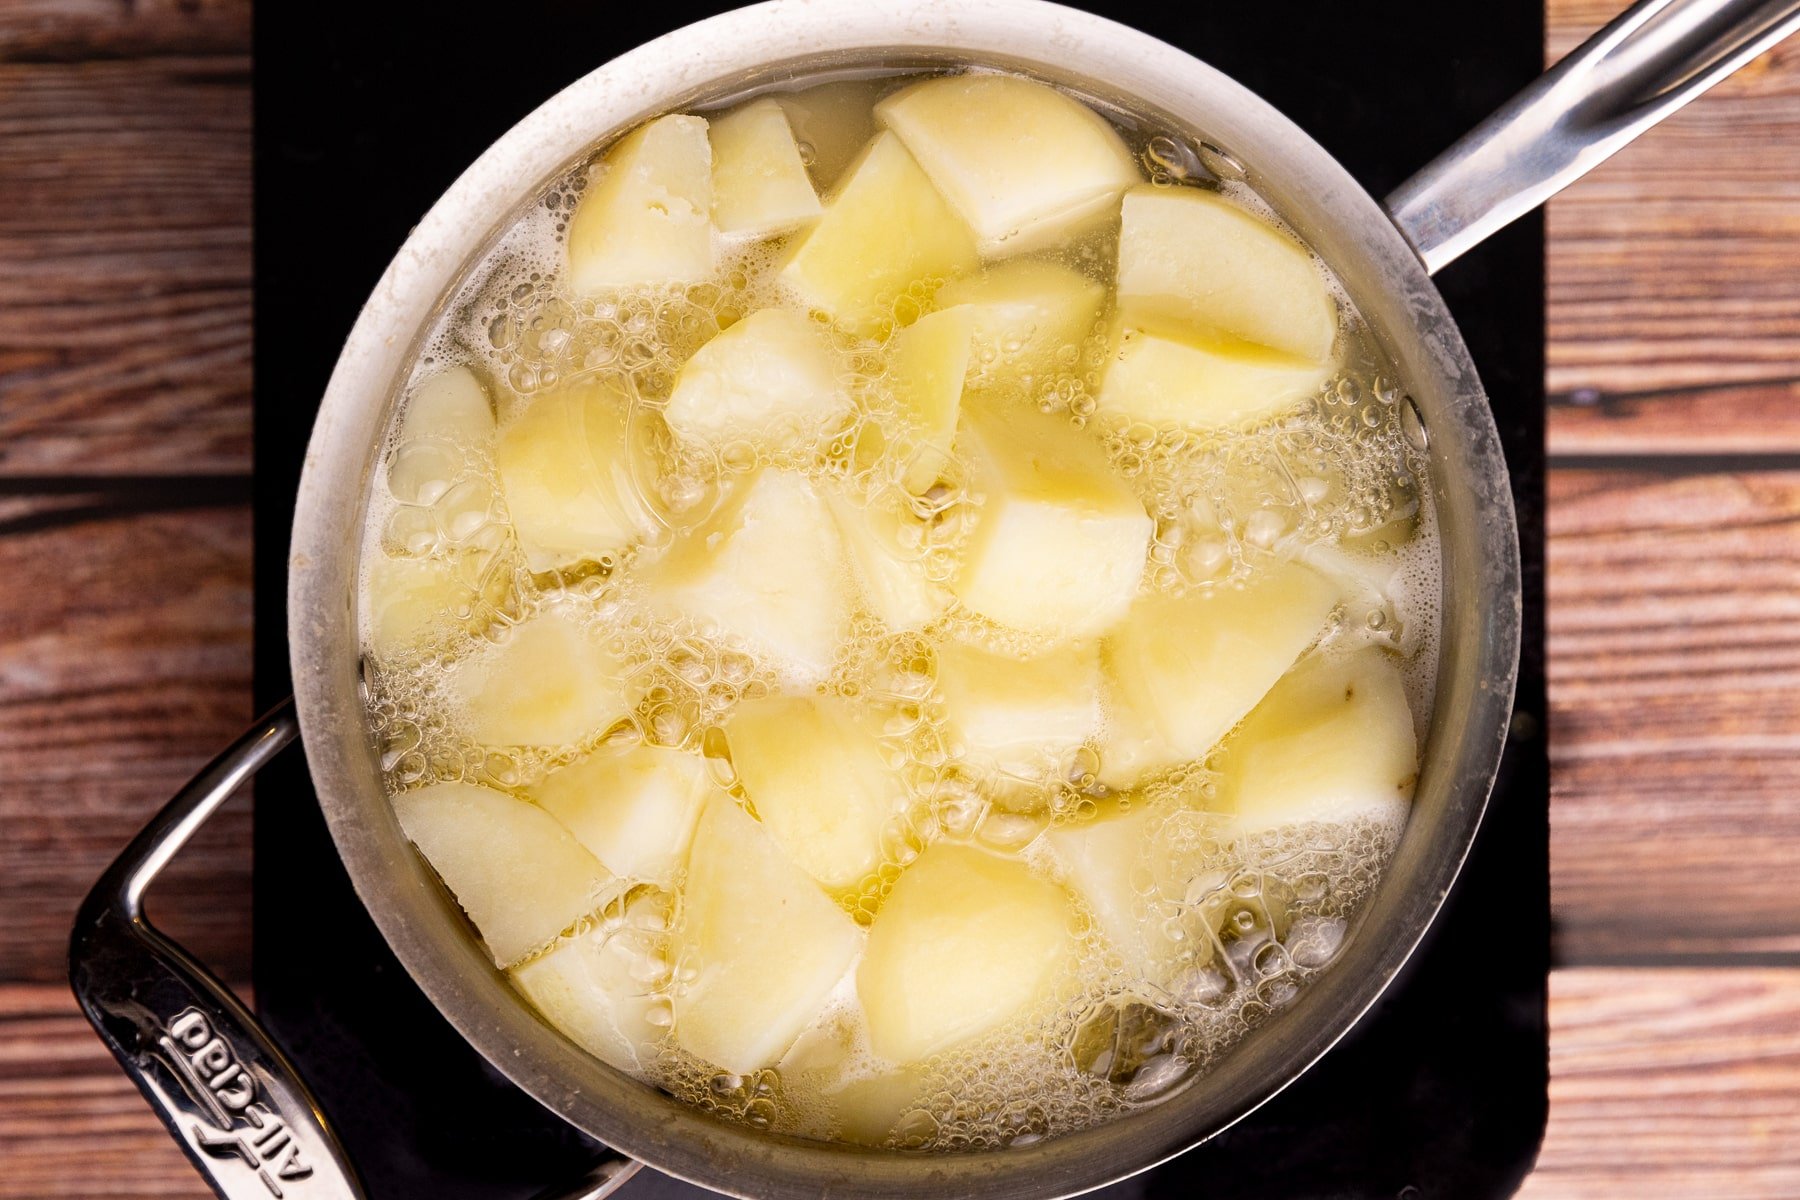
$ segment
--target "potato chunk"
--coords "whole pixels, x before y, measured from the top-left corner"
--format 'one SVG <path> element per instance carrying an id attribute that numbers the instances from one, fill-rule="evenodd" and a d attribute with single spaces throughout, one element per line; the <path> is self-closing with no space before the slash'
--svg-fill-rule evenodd
<path id="1" fill-rule="evenodd" d="M 1257 703 L 1319 635 L 1338 600 L 1336 588 L 1314 570 L 1295 564 L 1280 564 L 1244 585 L 1173 597 L 1158 595 L 1141 598 L 1107 641 L 1105 656 L 1114 687 L 1114 703 L 1129 710 L 1116 729 L 1129 737 L 1109 736 L 1102 750 L 1101 779 L 1114 787 L 1128 787 L 1147 773 L 1204 757 Z"/>
<path id="2" fill-rule="evenodd" d="M 668 1032 L 668 1003 L 653 981 L 663 965 L 658 939 L 634 928 L 609 928 L 596 926 L 559 943 L 550 952 L 511 969 L 513 982 L 552 1025 L 601 1061 L 625 1071 L 639 1072 L 657 1058 L 658 1045 Z"/>
<path id="3" fill-rule="evenodd" d="M 954 643 L 939 646 L 937 657 L 938 687 L 949 723 L 966 756 L 974 762 L 1023 778 L 1043 778 L 1064 769 L 1072 753 L 1098 732 L 1101 716 L 1101 672 L 1097 642 L 1069 644 L 1028 660 Z"/>
<path id="4" fill-rule="evenodd" d="M 627 136 L 609 151 L 575 210 L 567 234 L 569 282 L 576 293 L 591 294 L 617 288 L 700 281 L 712 275 L 716 263 L 712 219 L 712 156 L 704 118 L 672 114 L 652 121 Z"/>
<path id="5" fill-rule="evenodd" d="M 849 581 L 838 533 L 825 503 L 812 484 L 797 474 L 767 468 L 740 489 L 740 493 L 703 526 L 676 542 L 670 552 L 643 573 L 649 605 L 666 616 L 685 617 L 759 655 L 790 683 L 805 686 L 825 679 L 847 634 L 850 612 Z"/>
<path id="6" fill-rule="evenodd" d="M 928 1104 L 929 1076 L 924 1072 L 903 1069 L 887 1074 L 855 1079 L 827 1093 L 834 1119 L 834 1136 L 856 1144 L 879 1147 L 885 1145 L 908 1114 L 919 1111 Z"/>
<path id="7" fill-rule="evenodd" d="M 1300 665 L 1272 689 L 1233 736 L 1220 756 L 1219 808 L 1234 815 L 1236 827 L 1246 834 L 1309 821 L 1348 822 L 1363 818 L 1399 825 L 1405 818 L 1418 774 L 1417 741 L 1399 670 L 1390 654 L 1373 646 L 1346 656 L 1321 656 Z"/>
<path id="8" fill-rule="evenodd" d="M 827 202 L 825 213 L 786 255 L 778 278 L 807 304 L 829 314 L 835 322 L 860 335 L 875 335 L 890 318 L 892 302 L 912 284 L 930 278 L 949 279 L 973 269 L 978 261 L 972 235 L 939 194 L 898 139 L 886 133 L 875 137 Z"/>
<path id="9" fill-rule="evenodd" d="M 546 945 L 596 907 L 612 877 L 558 822 L 536 806 L 491 789 L 457 782 L 442 782 L 395 796 L 394 808 L 402 829 L 441 878 L 477 928 L 498 966 L 507 967 Z"/>
<path id="10" fill-rule="evenodd" d="M 1231 823 L 1225 816 L 1129 796 L 1104 804 L 1093 818 L 1052 828 L 1044 837 L 1066 883 L 1085 903 L 1099 930 L 1131 975 L 1157 988 L 1178 987 L 1181 976 L 1212 961 L 1219 942 L 1284 935 L 1288 924 L 1287 893 L 1276 883 L 1248 896 L 1236 891 L 1217 848 L 1231 837 Z M 1247 913 L 1253 926 L 1235 925 Z"/>
<path id="11" fill-rule="evenodd" d="M 864 938 L 854 921 L 826 897 L 809 875 L 784 856 L 768 832 L 727 798 L 710 800 L 701 816 L 690 857 L 682 922 L 675 935 L 679 960 L 696 974 L 674 997 L 675 1038 L 685 1049 L 731 1072 L 742 1074 L 774 1065 L 811 1022 L 854 961 Z"/>
<path id="12" fill-rule="evenodd" d="M 651 468 L 637 454 L 628 437 L 629 400 L 622 392 L 601 383 L 581 383 L 537 397 L 502 433 L 495 454 L 509 514 L 530 570 L 541 572 L 614 556 L 636 543 L 657 537 L 662 527 L 633 477 Z"/>
<path id="13" fill-rule="evenodd" d="M 456 367 L 437 373 L 413 389 L 407 400 L 393 448 L 385 463 L 389 493 L 406 505 L 431 506 L 430 515 L 421 514 L 417 530 L 423 541 L 435 541 L 446 536 L 457 540 L 474 530 L 464 525 L 465 517 L 485 524 L 490 496 L 485 484 L 467 478 L 469 465 L 489 448 L 495 429 L 494 411 L 482 384 L 468 368 Z"/>
<path id="14" fill-rule="evenodd" d="M 918 555 L 905 552 L 898 537 L 901 516 L 869 507 L 846 495 L 834 494 L 827 498 L 868 610 L 894 631 L 909 631 L 931 624 L 948 608 L 953 599 L 947 587 L 927 577 Z"/>
<path id="15" fill-rule="evenodd" d="M 889 765 L 878 738 L 840 698 L 820 697 L 776 697 L 746 701 L 737 706 L 725 730 L 736 775 L 766 829 L 790 859 L 834 892 L 852 890 L 877 869 L 882 859 L 882 831 L 906 799 L 906 784 Z"/>
<path id="16" fill-rule="evenodd" d="M 1079 354 L 1083 341 L 1092 333 L 1106 295 L 1102 284 L 1066 266 L 1034 259 L 1013 259 L 988 268 L 979 274 L 953 281 L 940 290 L 935 301 L 940 307 L 965 306 L 973 312 L 975 338 L 984 362 L 981 377 L 984 386 L 1028 386 L 1035 379 L 1064 370 L 1073 370 L 1076 364 L 1058 362 L 1066 347 L 1074 347 Z"/>
<path id="17" fill-rule="evenodd" d="M 965 381 L 971 363 L 974 310 L 957 307 L 929 314 L 894 335 L 889 370 L 893 395 L 907 428 L 903 432 L 902 453 L 908 457 L 903 484 L 915 494 L 922 494 L 938 480 L 951 455 Z"/>
<path id="18" fill-rule="evenodd" d="M 1097 410 L 1155 425 L 1173 425 L 1199 429 L 1220 429 L 1253 423 L 1284 412 L 1316 393 L 1331 373 L 1330 365 L 1298 358 L 1239 340 L 1164 337 L 1133 328 L 1119 329 L 1096 400 Z"/>
<path id="19" fill-rule="evenodd" d="M 425 438 L 439 439 L 464 447 L 484 445 L 494 435 L 495 419 L 493 405 L 479 379 L 467 367 L 452 367 L 437 373 L 417 386 L 407 400 L 397 440 L 402 443 Z"/>
<path id="20" fill-rule="evenodd" d="M 609 870 L 621 877 L 672 887 L 686 857 L 689 842 L 704 799 L 717 791 L 704 761 L 699 756 L 648 744 L 621 748 L 603 747 L 550 775 L 530 791 L 531 797 L 557 819 Z"/>
<path id="21" fill-rule="evenodd" d="M 894 884 L 871 928 L 866 953 L 857 973 L 857 990 L 868 1021 L 871 1047 L 879 1056 L 901 1064 L 911 1063 L 995 1029 L 1047 994 L 1055 974 L 1070 960 L 1074 946 L 1070 899 L 1062 889 L 1033 875 L 1023 864 L 952 843 L 940 843 L 925 850 Z"/>
<path id="22" fill-rule="evenodd" d="M 775 99 L 763 97 L 711 123 L 713 217 L 716 227 L 724 234 L 758 238 L 785 232 L 814 219 L 823 211 L 785 113 Z"/>
<path id="23" fill-rule="evenodd" d="M 368 564 L 364 596 L 369 608 L 369 647 L 377 659 L 390 663 L 411 657 L 423 649 L 449 636 L 458 628 L 480 623 L 480 596 L 462 575 L 463 563 L 460 559 L 396 557 L 379 553 Z"/>
<path id="24" fill-rule="evenodd" d="M 1060 419 L 1022 410 L 1000 420 L 990 417 L 967 420 L 965 430 L 976 490 L 985 496 L 961 571 L 951 586 L 966 607 L 1003 625 L 1060 639 L 1099 634 L 1127 610 L 1140 582 L 1154 525 L 1141 503 L 1123 482 L 1114 477 L 1098 443 Z"/>
<path id="25" fill-rule="evenodd" d="M 1169 816 L 1168 810 L 1136 798 L 1128 807 L 1110 806 L 1094 819 L 1052 828 L 1045 839 L 1071 889 L 1083 900 L 1105 938 L 1135 976 L 1153 984 L 1166 984 L 1181 950 L 1151 910 L 1150 897 L 1155 885 L 1150 876 L 1155 831 Z"/>
<path id="26" fill-rule="evenodd" d="M 1155 188 L 1145 186 L 1126 193 L 1118 258 L 1117 291 L 1120 312 L 1129 324 L 1162 332 L 1174 329 L 1238 338 L 1317 363 L 1329 358 L 1336 331 L 1336 312 L 1324 278 L 1301 244 L 1220 195 L 1196 188 Z"/>
<path id="27" fill-rule="evenodd" d="M 725 330 L 698 350 L 680 370 L 664 415 L 670 427 L 682 438 L 719 448 L 740 439 L 780 452 L 802 448 L 842 425 L 853 409 L 850 396 L 839 380 L 838 365 L 825 331 L 800 313 L 780 309 L 762 309 Z"/>
<path id="28" fill-rule="evenodd" d="M 876 108 L 876 117 L 902 140 L 934 184 L 978 236 L 982 254 L 993 257 L 1039 248 L 1065 238 L 1109 211 L 1122 191 L 1142 178 L 1123 140 L 1097 112 L 1048 85 L 1014 75 L 971 73 L 928 79 L 883 100 Z"/>
<path id="29" fill-rule="evenodd" d="M 479 743 L 500 746 L 567 746 L 597 735 L 629 715 L 632 706 L 626 695 L 622 667 L 595 637 L 559 611 L 551 610 L 520 623 L 497 645 L 488 646 L 457 664 L 449 682 L 464 730 Z"/>

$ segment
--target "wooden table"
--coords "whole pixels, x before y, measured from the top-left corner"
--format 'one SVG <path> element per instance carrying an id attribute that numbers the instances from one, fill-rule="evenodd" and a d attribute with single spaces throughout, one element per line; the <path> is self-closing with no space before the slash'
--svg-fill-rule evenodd
<path id="1" fill-rule="evenodd" d="M 1551 1118 L 1529 1197 L 1800 1197 L 1800 489 L 1800 40 L 1761 59 L 1553 203 L 1550 218 L 1550 641 L 1554 943 Z M 8 0 L 0 9 L 0 976 L 0 1198 L 201 1196 L 204 1189 L 78 1016 L 63 981 L 65 936 L 75 901 L 131 831 L 250 716 L 250 80 L 248 0 Z M 233 980 L 248 976 L 249 813 L 240 807 L 212 823 L 154 897 L 157 918 Z M 1549 54 L 1558 55 L 1611 15 L 1618 0 L 1551 0 Z"/>

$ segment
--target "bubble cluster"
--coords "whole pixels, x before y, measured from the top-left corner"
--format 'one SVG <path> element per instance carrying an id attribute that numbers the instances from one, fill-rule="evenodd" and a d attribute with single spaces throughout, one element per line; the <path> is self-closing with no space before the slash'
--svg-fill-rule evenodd
<path id="1" fill-rule="evenodd" d="M 441 563 L 452 580 L 434 633 L 403 654 L 364 655 L 369 723 L 389 788 L 398 791 L 449 780 L 479 783 L 517 795 L 603 743 L 642 743 L 702 755 L 715 781 L 754 814 L 733 766 L 727 724 L 737 705 L 787 690 L 779 665 L 649 603 L 634 567 L 706 522 L 758 468 L 793 470 L 879 516 L 926 581 L 949 584 L 986 499 L 961 447 L 924 448 L 895 393 L 892 335 L 932 310 L 940 280 L 923 280 L 893 299 L 889 317 L 861 337 L 807 312 L 826 333 L 852 415 L 832 428 L 707 445 L 676 439 L 662 416 L 683 364 L 713 337 L 765 306 L 803 309 L 778 284 L 782 239 L 732 247 L 714 282 L 579 297 L 563 283 L 561 240 L 588 176 L 586 165 L 556 183 L 502 235 L 432 330 L 396 410 L 363 537 L 365 584 L 382 560 Z M 1208 1070 L 1336 961 L 1401 832 L 1372 820 L 1236 835 L 1214 810 L 1216 778 L 1207 761 L 1179 765 L 1121 798 L 1102 785 L 1099 751 L 1086 745 L 1042 775 L 1021 778 L 965 758 L 938 689 L 936 647 L 952 640 L 1023 658 L 1047 645 L 953 604 L 923 630 L 894 631 L 860 608 L 821 691 L 846 700 L 868 717 L 906 798 L 883 833 L 880 867 L 838 900 L 865 926 L 912 859 L 940 840 L 978 845 L 1058 876 L 1043 833 L 1092 818 L 1102 805 L 1147 805 L 1156 815 L 1131 878 L 1133 915 L 1170 950 L 1152 979 L 1107 943 L 1096 915 L 1077 908 L 1079 955 L 1045 1002 L 994 1032 L 896 1074 L 869 1051 L 851 980 L 778 1066 L 744 1075 L 721 1072 L 663 1036 L 640 1075 L 699 1110 L 761 1129 L 920 1151 L 982 1151 L 1064 1134 L 1165 1099 Z M 977 345 L 964 387 L 982 403 L 1055 415 L 1092 432 L 1155 522 L 1143 588 L 1173 594 L 1228 585 L 1281 558 L 1311 558 L 1336 575 L 1361 579 L 1331 619 L 1321 653 L 1380 643 L 1404 656 L 1409 701 L 1422 732 L 1436 669 L 1439 555 L 1418 414 L 1340 290 L 1342 367 L 1304 404 L 1252 427 L 1202 433 L 1123 421 L 1095 409 L 1113 314 L 1019 369 L 1023 344 Z M 407 399 L 430 376 L 462 365 L 486 383 L 499 427 L 554 390 L 598 380 L 629 399 L 632 443 L 651 466 L 632 480 L 663 529 L 639 548 L 558 570 L 530 572 L 511 528 L 491 446 L 471 439 L 402 436 Z M 571 616 L 618 662 L 632 706 L 625 718 L 571 746 L 494 748 L 464 736 L 448 683 L 458 664 L 550 607 Z M 680 914 L 679 886 L 615 894 L 564 939 L 593 938 L 627 961 L 657 1026 L 673 1029 L 675 1001 L 692 976 L 671 947 Z M 1220 148 L 1121 116 L 1120 123 L 1152 184 L 1212 186 L 1271 216 Z M 1102 226 L 1057 251 L 1063 263 L 1109 281 L 1117 251 L 1117 226 Z M 881 1122 L 858 1125 L 870 1088 L 881 1094 Z"/>

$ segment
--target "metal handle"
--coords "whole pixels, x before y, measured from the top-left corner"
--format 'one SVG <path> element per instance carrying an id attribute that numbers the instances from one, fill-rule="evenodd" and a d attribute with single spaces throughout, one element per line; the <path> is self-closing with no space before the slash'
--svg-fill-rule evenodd
<path id="1" fill-rule="evenodd" d="M 291 698 L 276 706 L 201 771 L 146 825 L 95 884 L 78 912 L 70 944 L 70 983 L 89 1021 L 220 1200 L 363 1200 L 365 1193 L 330 1124 L 287 1058 L 230 990 L 187 953 L 148 923 L 143 910 L 143 896 L 156 877 L 199 827 L 254 774 L 299 735 Z M 609 1151 L 580 1181 L 542 1194 L 537 1200 L 600 1200 L 632 1177 L 641 1164 Z"/>
<path id="2" fill-rule="evenodd" d="M 1432 274 L 1499 229 L 1531 211 L 1740 66 L 1800 28 L 1800 0 L 1641 0 L 1549 70 L 1388 196 L 1384 206 Z"/>

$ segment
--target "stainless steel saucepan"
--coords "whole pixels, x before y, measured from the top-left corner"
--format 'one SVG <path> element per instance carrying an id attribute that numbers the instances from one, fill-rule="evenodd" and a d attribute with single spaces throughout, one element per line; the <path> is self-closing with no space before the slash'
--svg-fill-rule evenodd
<path id="1" fill-rule="evenodd" d="M 263 719 L 155 818 L 99 882 L 79 915 L 71 946 L 71 979 L 91 1021 L 220 1197 L 354 1197 L 363 1193 L 325 1117 L 255 1019 L 216 979 L 144 921 L 142 893 L 195 828 L 284 744 L 301 734 L 321 806 L 356 889 L 402 964 L 461 1034 L 520 1087 L 617 1152 L 558 1195 L 606 1196 L 642 1163 L 729 1194 L 776 1199 L 811 1196 L 1036 1198 L 1076 1194 L 1149 1168 L 1230 1126 L 1289 1083 L 1349 1030 L 1403 965 L 1445 899 L 1481 819 L 1509 719 L 1518 653 L 1521 583 L 1508 477 L 1480 381 L 1430 275 L 1486 236 L 1532 208 L 1800 24 L 1800 0 L 1642 0 L 1383 201 L 1370 196 L 1313 140 L 1252 93 L 1187 54 L 1128 27 L 1038 0 L 774 0 L 682 28 L 602 66 L 528 115 L 468 168 L 411 234 L 370 297 L 337 363 L 314 428 L 299 491 L 290 557 L 289 630 L 296 698 Z M 383 791 L 359 687 L 356 584 L 359 533 L 389 414 L 421 335 L 500 229 L 596 140 L 706 99 L 857 62 L 923 66 L 975 63 L 1017 70 L 1162 119 L 1216 146 L 1333 268 L 1397 366 L 1425 427 L 1443 551 L 1443 645 L 1436 702 L 1409 828 L 1338 963 L 1216 1067 L 1164 1102 L 1084 1132 L 997 1152 L 925 1156 L 776 1137 L 710 1118 L 594 1060 L 534 1015 L 496 971 L 452 900 L 405 840 Z"/>

